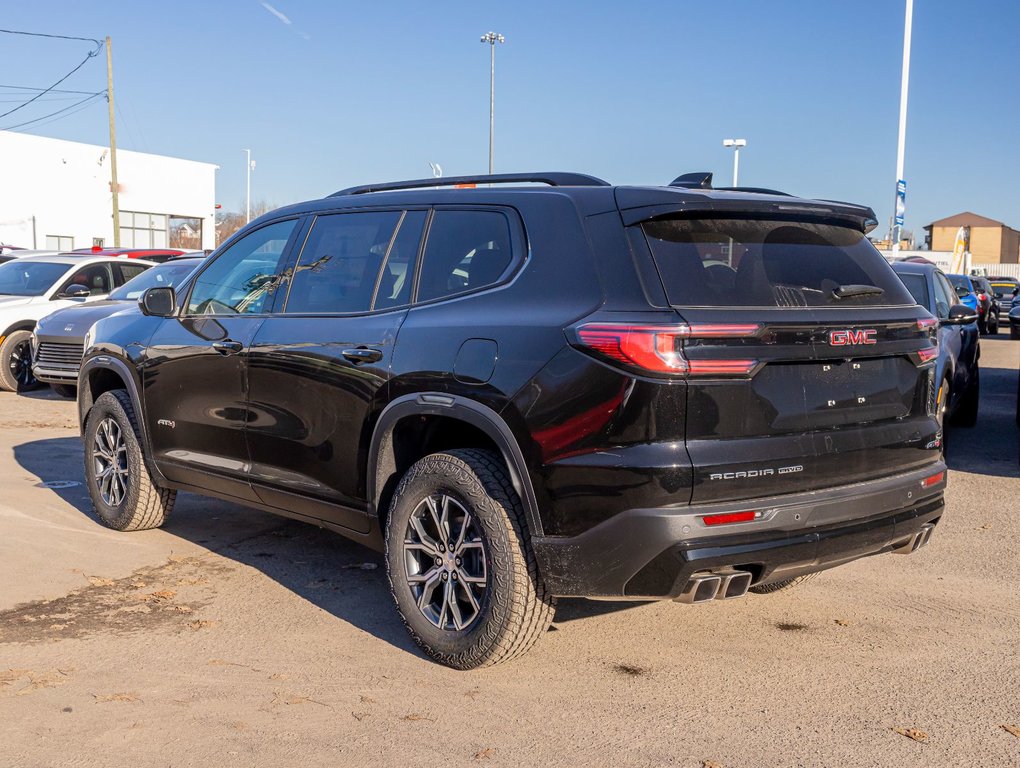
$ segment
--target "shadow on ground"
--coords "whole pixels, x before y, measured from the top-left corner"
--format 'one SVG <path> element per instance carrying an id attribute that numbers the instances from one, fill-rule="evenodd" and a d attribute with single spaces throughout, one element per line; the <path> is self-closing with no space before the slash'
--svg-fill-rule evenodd
<path id="1" fill-rule="evenodd" d="M 182 492 L 171 516 L 161 530 L 168 534 L 201 546 L 225 558 L 254 569 L 315 606 L 404 651 L 422 656 L 402 625 L 390 595 L 381 554 L 328 531 L 243 506 Z M 40 483 L 58 483 L 49 489 L 97 526 L 101 525 L 85 490 L 81 441 L 75 437 L 36 440 L 16 446 L 13 454 L 21 467 L 40 478 Z M 641 605 L 635 602 L 606 602 L 571 599 L 561 600 L 556 615 L 556 623 L 580 620 Z M 59 487 L 68 480 L 79 484 L 71 487 Z"/>

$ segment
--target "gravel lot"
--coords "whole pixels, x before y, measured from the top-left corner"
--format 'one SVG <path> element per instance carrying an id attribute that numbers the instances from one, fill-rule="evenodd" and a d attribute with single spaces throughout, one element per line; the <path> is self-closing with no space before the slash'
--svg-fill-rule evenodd
<path id="1" fill-rule="evenodd" d="M 1020 478 L 1014 410 L 1020 342 L 983 338 L 981 417 L 976 429 L 951 431 L 948 513 L 929 546 L 911 557 L 881 556 L 830 571 L 793 592 L 698 606 L 561 601 L 553 628 L 529 655 L 515 663 L 477 672 L 455 672 L 426 661 L 412 646 L 393 610 L 378 554 L 313 527 L 227 504 L 183 494 L 165 529 L 129 534 L 111 532 L 96 522 L 84 488 L 73 404 L 44 390 L 29 396 L 0 396 L 0 766 L 129 766 L 444 765 L 911 766 L 1020 765 L 1020 562 Z"/>

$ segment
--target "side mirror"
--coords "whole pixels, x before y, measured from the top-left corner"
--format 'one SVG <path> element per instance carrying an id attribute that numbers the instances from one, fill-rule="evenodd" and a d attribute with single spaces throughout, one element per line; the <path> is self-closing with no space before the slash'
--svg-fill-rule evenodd
<path id="1" fill-rule="evenodd" d="M 142 313 L 147 316 L 166 317 L 172 316 L 176 310 L 176 298 L 174 289 L 170 287 L 151 287 L 144 292 L 139 300 L 139 306 Z"/>
<path id="2" fill-rule="evenodd" d="M 87 286 L 79 284 L 70 284 L 59 296 L 59 298 L 82 298 L 90 296 L 91 291 Z"/>
<path id="3" fill-rule="evenodd" d="M 977 321 L 978 317 L 977 313 L 968 306 L 961 304 L 956 304 L 950 308 L 948 317 L 942 320 L 942 324 L 957 325 L 963 325 Z"/>

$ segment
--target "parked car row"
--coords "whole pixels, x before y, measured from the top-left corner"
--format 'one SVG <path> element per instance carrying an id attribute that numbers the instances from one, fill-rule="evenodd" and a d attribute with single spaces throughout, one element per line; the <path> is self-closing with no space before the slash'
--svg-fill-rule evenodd
<path id="1" fill-rule="evenodd" d="M 15 250 L 4 255 L 13 257 L 0 264 L 0 390 L 21 391 L 33 388 L 38 384 L 33 368 L 32 333 L 40 319 L 59 310 L 105 299 L 115 289 L 121 287 L 154 265 L 154 261 L 141 258 L 149 253 L 144 250 L 125 251 L 118 249 L 111 252 L 89 249 L 84 251 L 67 252 Z M 151 252 L 157 258 L 178 258 L 185 252 L 160 250 Z"/>

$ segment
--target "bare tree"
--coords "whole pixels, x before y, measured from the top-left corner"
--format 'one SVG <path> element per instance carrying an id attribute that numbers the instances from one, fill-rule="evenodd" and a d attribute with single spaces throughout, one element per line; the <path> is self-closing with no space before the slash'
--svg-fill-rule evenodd
<path id="1" fill-rule="evenodd" d="M 219 211 L 216 216 L 216 246 L 220 245 L 246 224 L 243 202 L 237 211 Z M 278 206 L 264 200 L 252 201 L 251 212 L 253 220 L 258 217 L 278 207 Z"/>

